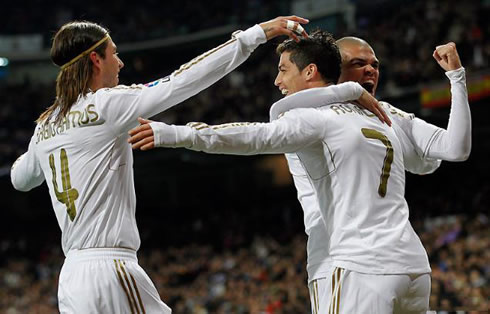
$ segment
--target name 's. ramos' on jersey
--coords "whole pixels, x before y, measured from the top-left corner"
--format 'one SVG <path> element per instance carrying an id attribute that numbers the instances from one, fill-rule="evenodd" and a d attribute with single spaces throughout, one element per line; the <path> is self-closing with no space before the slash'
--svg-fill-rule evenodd
<path id="1" fill-rule="evenodd" d="M 36 145 L 40 142 L 51 138 L 64 132 L 69 129 L 95 123 L 99 123 L 102 121 L 99 121 L 100 116 L 95 109 L 95 104 L 88 104 L 82 111 L 72 110 L 67 114 L 65 118 L 59 123 L 51 122 L 43 122 L 39 124 L 36 130 L 36 134 L 37 138 Z"/>

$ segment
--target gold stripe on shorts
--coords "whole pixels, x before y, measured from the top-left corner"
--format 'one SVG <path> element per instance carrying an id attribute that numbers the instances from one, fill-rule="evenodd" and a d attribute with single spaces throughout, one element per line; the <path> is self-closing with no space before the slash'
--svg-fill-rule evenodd
<path id="1" fill-rule="evenodd" d="M 128 273 L 131 278 L 133 285 L 135 291 L 138 299 L 139 304 L 143 314 L 146 314 L 141 297 L 135 280 L 132 274 L 128 271 Z M 123 262 L 123 265 L 125 265 L 125 262 Z"/>
<path id="2" fill-rule="evenodd" d="M 317 305 L 316 307 L 317 302 L 315 292 L 315 281 L 317 280 L 313 280 L 311 284 L 310 291 L 311 300 L 312 304 L 312 308 L 313 314 L 317 314 L 316 309 Z"/>
<path id="3" fill-rule="evenodd" d="M 332 275 L 331 297 L 329 308 L 329 314 L 339 314 L 340 312 L 340 304 L 341 282 L 341 278 L 343 273 L 343 269 L 341 268 L 336 267 Z"/>
<path id="4" fill-rule="evenodd" d="M 341 280 L 340 280 L 342 273 L 342 269 L 340 268 L 337 269 L 338 277 L 338 287 L 337 294 L 336 299 L 337 297 L 337 303 L 336 314 L 341 313 L 339 312 L 340 304 L 340 298 L 341 284 Z"/>
<path id="5" fill-rule="evenodd" d="M 319 313 L 319 303 L 320 301 L 318 295 L 318 283 L 316 279 L 314 282 L 314 290 L 316 302 L 316 306 L 315 309 L 317 314 Z"/>
<path id="6" fill-rule="evenodd" d="M 308 286 L 308 291 L 310 299 L 310 303 L 312 310 L 312 314 L 316 314 L 314 312 L 314 300 L 312 299 L 313 297 L 312 290 L 312 286 L 313 282 L 311 282 L 311 286 L 309 283 Z"/>
<path id="7" fill-rule="evenodd" d="M 333 273 L 332 272 L 331 285 L 331 295 L 330 299 L 329 310 L 328 314 L 332 314 L 332 305 L 334 300 L 335 282 L 335 269 Z"/>
<path id="8" fill-rule="evenodd" d="M 132 302 L 129 294 L 128 289 L 124 283 L 124 281 L 122 277 L 120 269 L 119 269 L 117 261 L 114 259 L 115 266 L 118 277 L 121 285 L 126 295 L 127 296 L 131 311 L 132 314 L 135 314 L 133 306 L 134 306 Z"/>
<path id="9" fill-rule="evenodd" d="M 138 306 L 136 302 L 136 298 L 134 295 L 133 290 L 131 286 L 131 282 L 130 282 L 125 268 L 121 260 L 118 260 L 119 264 L 120 267 L 124 276 L 124 277 L 129 289 L 131 298 L 135 307 L 136 311 L 137 314 L 139 313 L 139 311 Z"/>
<path id="10" fill-rule="evenodd" d="M 308 287 L 310 296 L 310 300 L 312 309 L 312 314 L 318 314 L 319 310 L 319 304 L 317 288 L 317 279 L 314 279 Z"/>

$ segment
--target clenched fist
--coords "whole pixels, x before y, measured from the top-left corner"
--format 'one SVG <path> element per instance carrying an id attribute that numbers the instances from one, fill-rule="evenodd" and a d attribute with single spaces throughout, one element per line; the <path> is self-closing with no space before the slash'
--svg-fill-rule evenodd
<path id="1" fill-rule="evenodd" d="M 433 56 L 439 64 L 445 71 L 449 71 L 458 69 L 462 67 L 461 61 L 456 48 L 456 44 L 454 42 L 450 42 L 444 45 L 437 46 L 433 54 Z"/>

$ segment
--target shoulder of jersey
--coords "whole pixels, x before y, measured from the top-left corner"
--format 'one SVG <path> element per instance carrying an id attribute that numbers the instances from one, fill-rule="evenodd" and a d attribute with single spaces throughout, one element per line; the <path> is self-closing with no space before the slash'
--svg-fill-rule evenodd
<path id="1" fill-rule="evenodd" d="M 415 117 L 415 115 L 411 113 L 408 113 L 386 102 L 382 101 L 378 102 L 380 103 L 382 107 L 385 111 L 387 113 L 392 117 L 396 119 L 413 120 Z"/>
<path id="2" fill-rule="evenodd" d="M 125 85 L 120 85 L 110 88 L 103 88 L 96 91 L 96 95 L 98 93 L 121 93 L 134 91 L 138 91 L 143 89 L 144 87 L 144 85 L 140 84 L 133 84 L 129 86 Z"/>
<path id="3" fill-rule="evenodd" d="M 290 102 L 291 98 L 285 97 L 276 102 L 271 106 L 269 114 L 270 114 L 270 121 L 275 120 L 284 115 L 284 113 L 293 109 L 306 108 L 317 108 L 325 106 L 321 102 L 308 104 L 291 101 Z M 305 95 L 314 96 L 319 92 L 320 88 L 312 88 L 297 92 L 294 96 L 296 100 L 301 95 Z"/>

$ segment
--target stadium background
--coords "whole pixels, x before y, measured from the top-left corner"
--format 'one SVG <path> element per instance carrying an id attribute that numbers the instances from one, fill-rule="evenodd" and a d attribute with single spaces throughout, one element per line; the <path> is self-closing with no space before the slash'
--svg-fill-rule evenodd
<path id="1" fill-rule="evenodd" d="M 467 73 L 473 121 L 473 149 L 469 160 L 463 163 L 444 163 L 436 173 L 423 177 L 407 174 L 406 196 L 411 209 L 411 221 L 428 251 L 433 271 L 431 309 L 444 313 L 456 310 L 475 312 L 489 309 L 490 232 L 488 216 L 490 205 L 489 137 L 490 57 L 490 0 L 455 1 L 350 0 L 324 1 L 305 0 L 277 1 L 254 0 L 170 1 L 143 0 L 124 4 L 114 0 L 99 1 L 19 0 L 2 4 L 0 34 L 0 189 L 3 208 L 0 212 L 0 313 L 56 313 L 57 278 L 63 259 L 60 244 L 60 234 L 45 185 L 27 193 L 16 192 L 10 185 L 9 174 L 11 163 L 25 151 L 38 114 L 53 101 L 54 81 L 58 69 L 49 62 L 48 53 L 51 38 L 60 25 L 72 19 L 86 19 L 101 23 L 110 29 L 126 67 L 120 73 L 121 84 L 144 83 L 165 76 L 192 58 L 228 39 L 231 32 L 280 15 L 296 14 L 311 19 L 307 31 L 319 26 L 332 32 L 335 36 L 356 35 L 370 42 L 381 62 L 381 77 L 377 96 L 436 125 L 446 127 L 449 110 L 448 88 L 443 72 L 431 57 L 435 45 L 455 41 Z M 140 263 L 153 280 L 163 299 L 177 313 L 309 313 L 309 299 L 306 285 L 305 242 L 302 213 L 283 156 L 237 157 L 161 149 L 149 152 L 135 152 L 135 175 L 137 199 L 137 219 L 142 241 Z M 277 70 L 276 41 L 259 47 L 247 62 L 214 86 L 155 118 L 170 123 L 197 121 L 216 123 L 234 121 L 268 121 L 268 106 L 281 97 L 273 82 Z"/>

